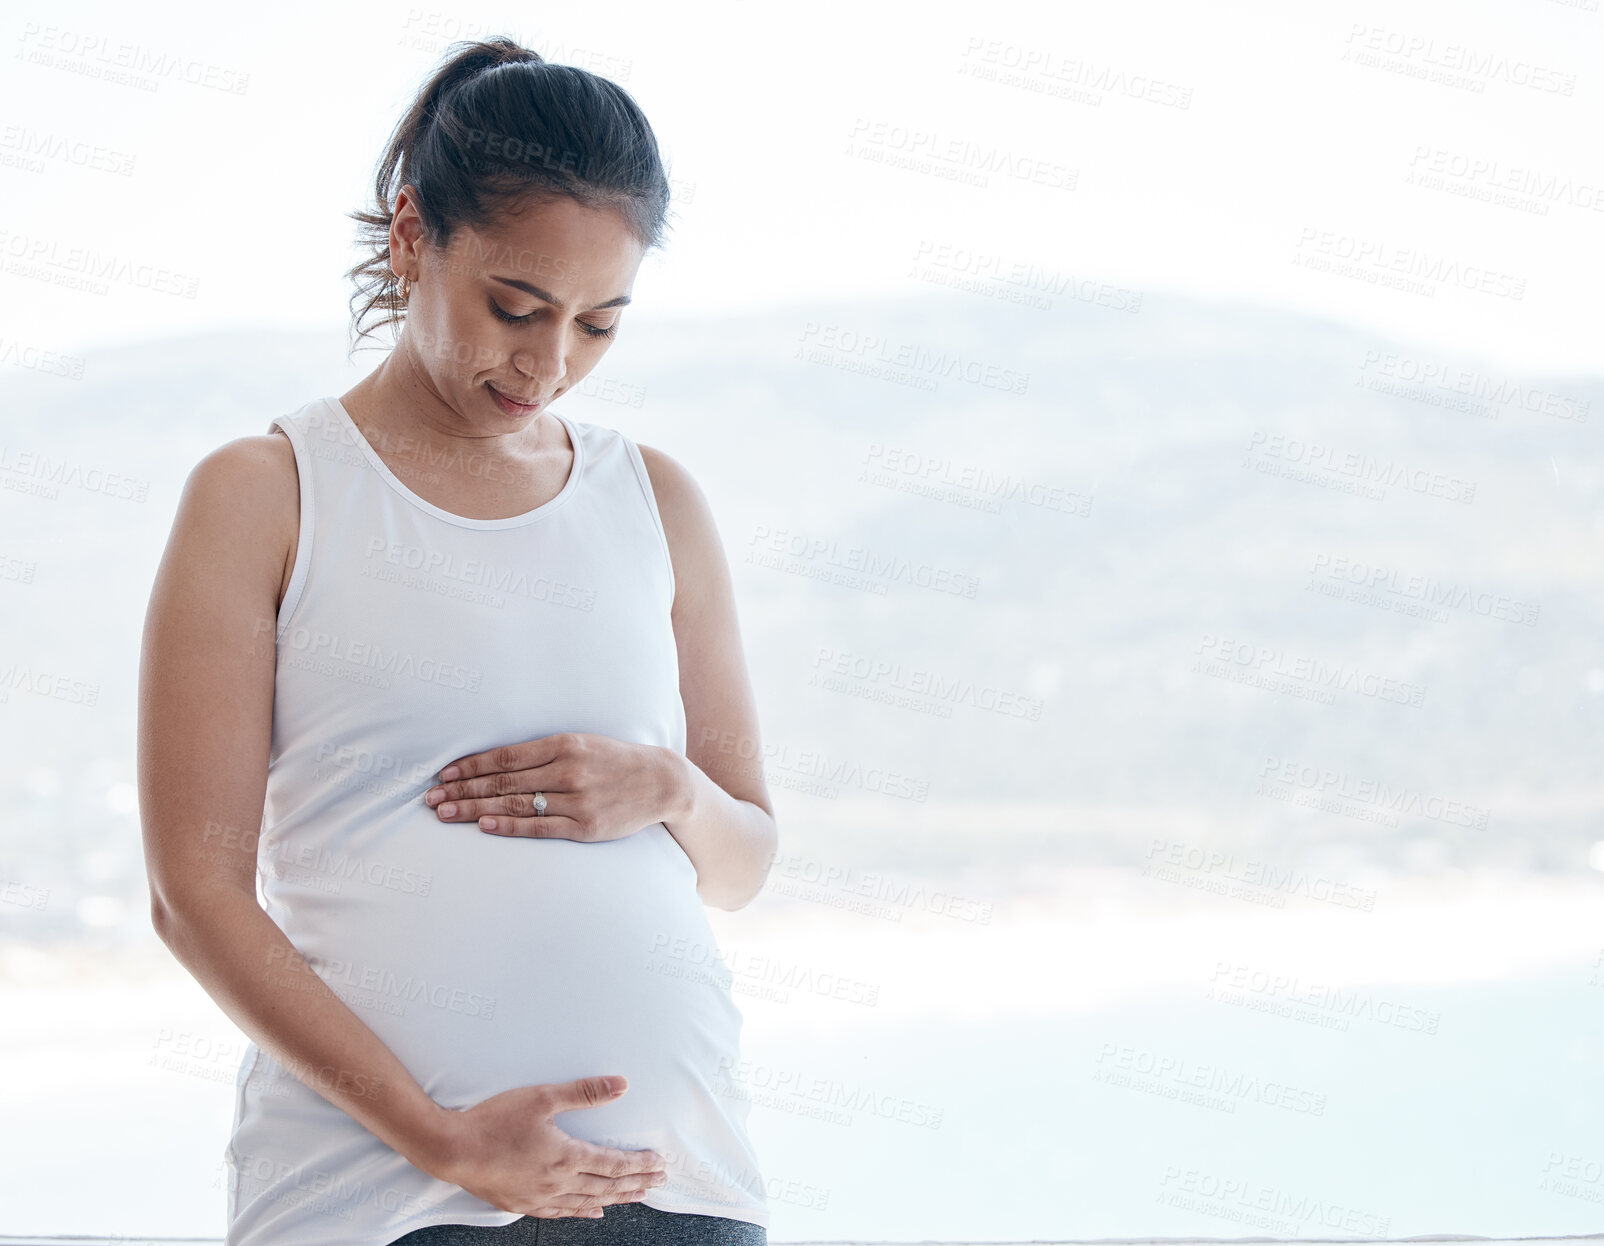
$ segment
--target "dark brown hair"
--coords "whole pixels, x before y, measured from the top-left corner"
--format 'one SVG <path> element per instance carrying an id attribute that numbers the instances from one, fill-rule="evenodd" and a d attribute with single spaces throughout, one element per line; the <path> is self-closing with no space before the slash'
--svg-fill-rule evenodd
<path id="1" fill-rule="evenodd" d="M 670 185 L 653 131 L 634 99 L 616 83 L 577 67 L 553 64 L 506 36 L 454 44 L 397 126 L 375 172 L 375 207 L 347 214 L 359 223 L 359 244 L 368 255 L 346 274 L 357 286 L 351 298 L 354 345 L 380 325 L 401 325 L 405 308 L 390 261 L 389 235 L 395 194 L 410 183 L 429 245 L 444 248 L 461 224 L 478 229 L 531 203 L 567 196 L 583 204 L 617 209 L 646 251 L 661 246 L 667 223 Z M 382 315 L 375 326 L 363 324 L 372 315 Z"/>

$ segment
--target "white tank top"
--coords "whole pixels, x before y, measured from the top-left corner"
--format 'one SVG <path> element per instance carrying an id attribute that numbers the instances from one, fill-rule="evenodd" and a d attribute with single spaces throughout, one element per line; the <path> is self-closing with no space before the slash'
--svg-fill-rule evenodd
<path id="1" fill-rule="evenodd" d="M 504 837 L 440 819 L 422 799 L 442 766 L 467 753 L 571 730 L 684 751 L 685 723 L 670 612 L 674 586 L 665 533 L 638 447 L 622 433 L 557 414 L 575 449 L 570 477 L 556 497 L 526 514 L 489 520 L 461 517 L 423 500 L 390 471 L 336 398 L 323 398 L 275 421 L 292 441 L 300 482 L 299 548 L 276 628 L 275 704 L 258 874 L 265 910 L 319 975 L 388 1046 L 436 1102 L 457 1110 L 513 1087 L 622 1073 L 631 1085 L 618 1101 L 556 1115 L 557 1126 L 592 1143 L 661 1152 L 669 1181 L 644 1195 L 650 1207 L 769 1224 L 763 1180 L 746 1129 L 749 1102 L 735 1077 L 742 1020 L 687 855 L 660 821 L 616 841 Z M 230 1145 L 227 1246 L 381 1244 L 428 1224 L 502 1225 L 521 1218 L 421 1171 L 251 1043 L 240 1065 Z M 268 970 L 290 985 L 310 980 L 283 963 Z"/>

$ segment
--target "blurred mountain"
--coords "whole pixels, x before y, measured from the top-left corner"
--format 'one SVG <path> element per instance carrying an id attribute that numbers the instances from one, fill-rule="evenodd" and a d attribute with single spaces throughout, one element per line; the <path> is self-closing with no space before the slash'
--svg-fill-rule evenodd
<path id="1" fill-rule="evenodd" d="M 1206 846 L 1369 876 L 1483 867 L 1585 874 L 1604 796 L 1593 770 L 1604 723 L 1604 497 L 1597 428 L 1604 419 L 1604 377 L 1524 376 L 1278 309 L 1148 294 L 1135 312 L 1061 297 L 1049 308 L 945 290 L 905 301 L 808 306 L 719 318 L 627 316 L 617 344 L 560 409 L 573 418 L 620 428 L 688 465 L 712 501 L 732 567 L 786 849 L 912 876 L 983 876 L 999 892 L 1045 865 L 1139 867 L 1154 843 Z M 13 363 L 0 378 L 0 769 L 12 801 L 0 824 L 0 935 L 143 929 L 145 894 L 133 783 L 138 652 L 147 594 L 185 477 L 200 456 L 317 396 L 347 391 L 382 355 L 355 355 L 337 325 L 326 333 L 233 333 L 145 343 L 89 355 L 76 378 Z"/>

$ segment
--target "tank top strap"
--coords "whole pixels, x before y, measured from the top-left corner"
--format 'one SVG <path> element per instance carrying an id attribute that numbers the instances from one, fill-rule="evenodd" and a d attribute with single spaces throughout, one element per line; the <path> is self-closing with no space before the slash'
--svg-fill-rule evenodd
<path id="1" fill-rule="evenodd" d="M 297 465 L 317 493 L 332 496 L 331 490 L 350 481 L 350 477 L 372 475 L 372 470 L 348 426 L 325 399 L 309 403 L 294 412 L 277 416 L 271 421 L 268 432 L 277 426 L 283 429 L 296 449 Z M 321 491 L 315 487 L 324 480 L 328 482 Z"/>
<path id="2" fill-rule="evenodd" d="M 299 523 L 296 561 L 276 620 L 276 636 L 280 641 L 311 576 L 321 532 L 347 518 L 384 501 L 375 497 L 375 485 L 380 483 L 349 428 L 326 398 L 308 403 L 292 413 L 276 415 L 267 429 L 281 428 L 292 444 L 299 483 Z"/>
<path id="3" fill-rule="evenodd" d="M 672 560 L 658 501 L 637 442 L 622 431 L 617 431 L 616 435 L 630 462 L 631 474 L 640 493 L 644 495 L 647 515 L 655 535 L 655 541 L 661 552 L 666 582 L 666 601 L 671 608 L 675 594 L 675 583 Z"/>

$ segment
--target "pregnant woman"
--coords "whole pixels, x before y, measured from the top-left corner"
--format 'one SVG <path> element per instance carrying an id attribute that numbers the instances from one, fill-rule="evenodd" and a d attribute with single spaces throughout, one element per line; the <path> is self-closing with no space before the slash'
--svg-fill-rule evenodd
<path id="1" fill-rule="evenodd" d="M 213 451 L 190 471 L 151 595 L 140 674 L 139 781 L 153 920 L 161 939 L 248 1036 L 228 1148 L 228 1246 L 483 1243 L 765 1243 L 769 1216 L 738 1078 L 741 1020 L 704 906 L 738 910 L 760 893 L 778 843 L 770 800 L 752 757 L 759 738 L 727 564 L 703 494 L 679 464 L 607 427 L 572 420 L 551 407 L 593 369 L 615 335 L 643 254 L 660 243 L 669 190 L 651 126 L 616 84 L 498 39 L 454 46 L 398 127 L 378 169 L 376 210 L 360 213 L 374 253 L 352 272 L 363 307 L 403 326 L 385 362 L 341 398 L 321 398 Z"/>

